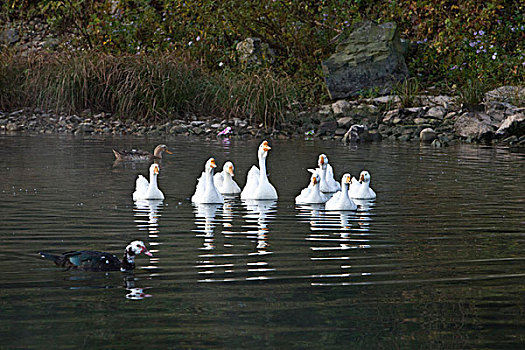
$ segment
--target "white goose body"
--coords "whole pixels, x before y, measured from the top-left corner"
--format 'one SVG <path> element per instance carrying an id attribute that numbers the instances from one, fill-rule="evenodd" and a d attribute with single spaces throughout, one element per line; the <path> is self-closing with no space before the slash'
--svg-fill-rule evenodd
<path id="1" fill-rule="evenodd" d="M 209 158 L 205 165 L 205 169 L 198 181 L 195 192 L 191 199 L 193 203 L 200 204 L 220 204 L 224 203 L 224 199 L 220 192 L 217 189 L 214 183 L 213 176 L 214 169 L 216 166 L 214 158 Z"/>
<path id="2" fill-rule="evenodd" d="M 341 188 L 340 184 L 334 179 L 333 170 L 331 166 L 328 162 L 328 157 L 324 154 L 320 154 L 318 161 L 318 168 L 316 169 L 319 173 L 320 177 L 320 188 L 321 192 L 329 193 L 338 192 Z"/>
<path id="3" fill-rule="evenodd" d="M 273 185 L 269 182 L 266 170 L 266 159 L 268 152 L 271 148 L 267 141 L 263 141 L 259 147 L 258 153 L 259 167 L 258 169 L 254 164 L 247 175 L 247 181 L 245 186 L 241 193 L 241 199 L 246 200 L 252 199 L 255 200 L 276 200 L 278 197 L 277 192 Z"/>
<path id="4" fill-rule="evenodd" d="M 165 198 L 163 192 L 158 188 L 157 179 L 160 169 L 158 164 L 152 164 L 149 169 L 149 181 L 141 175 L 139 175 L 136 181 L 136 185 L 135 190 L 133 194 L 133 201 L 142 200 L 162 200 Z"/>
<path id="5" fill-rule="evenodd" d="M 351 180 L 351 175 L 347 173 L 343 175 L 341 182 L 341 191 L 336 192 L 331 199 L 327 201 L 325 207 L 326 210 L 356 210 L 357 206 L 350 198 L 348 193 Z"/>
<path id="6" fill-rule="evenodd" d="M 235 195 L 241 193 L 241 189 L 240 188 L 233 178 L 234 174 L 234 167 L 232 162 L 228 161 L 223 165 L 223 171 L 218 173 L 214 175 L 214 183 L 216 187 L 221 194 Z"/>
<path id="7" fill-rule="evenodd" d="M 329 196 L 325 194 L 320 191 L 320 177 L 318 173 L 314 171 L 311 177 L 311 181 L 308 187 L 304 188 L 301 192 L 295 199 L 295 204 L 321 204 L 327 202 L 329 198 Z"/>
<path id="8" fill-rule="evenodd" d="M 351 188 L 350 186 L 349 195 L 350 197 L 356 199 L 368 199 L 368 200 L 376 198 L 376 194 L 374 190 L 370 186 L 370 175 L 368 171 L 362 171 L 360 175 L 359 181 L 353 182 Z"/>

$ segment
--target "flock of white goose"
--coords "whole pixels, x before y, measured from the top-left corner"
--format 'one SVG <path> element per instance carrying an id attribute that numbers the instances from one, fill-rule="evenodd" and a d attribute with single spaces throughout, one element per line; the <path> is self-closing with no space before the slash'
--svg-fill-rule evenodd
<path id="1" fill-rule="evenodd" d="M 269 181 L 266 169 L 266 160 L 270 147 L 267 141 L 263 141 L 259 147 L 258 152 L 259 168 L 255 165 L 249 170 L 245 187 L 241 190 L 233 178 L 234 174 L 234 164 L 229 161 L 224 164 L 223 171 L 215 174 L 216 163 L 214 158 L 207 159 L 203 173 L 198 180 L 195 191 L 191 199 L 194 204 L 224 204 L 224 195 L 240 195 L 241 200 L 278 200 L 278 195 L 276 189 Z M 357 206 L 352 199 L 361 199 L 370 200 L 376 198 L 376 194 L 370 186 L 370 175 L 367 170 L 361 172 L 359 179 L 353 178 L 348 172 L 343 175 L 340 183 L 334 180 L 333 170 L 326 155 L 320 154 L 317 169 L 307 169 L 312 173 L 309 185 L 301 191 L 295 199 L 296 204 L 325 204 L 325 210 L 355 210 Z M 158 164 L 154 163 L 149 168 L 149 182 L 143 175 L 138 175 L 135 190 L 133 194 L 133 200 L 164 200 L 164 193 L 159 189 L 157 179 L 160 169 Z"/>

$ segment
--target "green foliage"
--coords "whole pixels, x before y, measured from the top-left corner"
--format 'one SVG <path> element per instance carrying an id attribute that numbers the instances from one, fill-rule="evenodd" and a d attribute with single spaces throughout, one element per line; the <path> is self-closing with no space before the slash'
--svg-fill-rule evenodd
<path id="1" fill-rule="evenodd" d="M 398 96 L 400 101 L 399 102 L 401 108 L 406 108 L 413 107 L 417 105 L 418 98 L 417 98 L 420 91 L 420 87 L 419 82 L 417 78 L 412 77 L 404 80 L 396 84 L 393 89 L 394 94 Z"/>
<path id="2" fill-rule="evenodd" d="M 275 51 L 276 57 L 274 64 L 255 68 L 251 72 L 260 77 L 266 75 L 265 70 L 271 69 L 273 77 L 288 77 L 294 82 L 301 100 L 308 103 L 317 103 L 326 98 L 320 63 L 334 51 L 337 36 L 361 19 L 371 19 L 379 22 L 396 21 L 403 37 L 413 43 L 407 61 L 411 75 L 416 77 L 422 86 L 432 85 L 447 90 L 461 89 L 475 78 L 485 86 L 522 83 L 525 75 L 525 3 L 521 1 L 487 0 L 473 0 L 458 2 L 443 0 L 431 2 L 424 0 L 388 0 L 374 1 L 360 0 L 286 1 L 226 0 L 222 1 L 202 0 L 100 0 L 7 0 L 2 3 L 0 18 L 8 20 L 39 15 L 52 24 L 54 29 L 70 36 L 73 48 L 88 49 L 112 55 L 173 55 L 199 64 L 204 70 L 221 74 L 226 70 L 241 76 L 250 73 L 236 61 L 235 45 L 247 37 L 259 37 Z"/>

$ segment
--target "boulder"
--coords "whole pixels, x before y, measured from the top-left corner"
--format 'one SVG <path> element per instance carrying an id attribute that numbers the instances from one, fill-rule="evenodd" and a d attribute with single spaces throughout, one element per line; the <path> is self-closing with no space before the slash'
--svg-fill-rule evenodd
<path id="1" fill-rule="evenodd" d="M 331 99 L 340 99 L 358 95 L 363 92 L 372 89 L 376 90 L 381 94 L 388 94 L 394 84 L 407 78 L 408 70 L 403 56 L 405 49 L 400 39 L 397 25 L 392 22 L 379 24 L 369 21 L 364 21 L 353 26 L 350 33 L 336 46 L 336 52 L 325 61 L 322 65 L 329 94 Z"/>
<path id="2" fill-rule="evenodd" d="M 519 138 L 525 134 L 525 113 L 519 113 L 506 118 L 496 132 L 496 137 L 504 137 L 515 136 Z"/>
<path id="3" fill-rule="evenodd" d="M 515 86 L 503 86 L 485 93 L 485 101 L 487 102 L 494 101 L 515 103 L 516 101 L 521 99 L 522 103 L 525 98 L 525 87 Z"/>
<path id="4" fill-rule="evenodd" d="M 435 140 L 437 136 L 435 131 L 431 128 L 426 128 L 422 130 L 421 131 L 419 135 L 420 141 L 420 142 L 425 143 L 431 143 Z"/>
<path id="5" fill-rule="evenodd" d="M 460 137 L 472 139 L 477 140 L 486 140 L 491 139 L 494 133 L 495 128 L 491 122 L 490 117 L 484 113 L 467 112 L 459 116 L 456 120 L 454 124 L 455 134 Z"/>

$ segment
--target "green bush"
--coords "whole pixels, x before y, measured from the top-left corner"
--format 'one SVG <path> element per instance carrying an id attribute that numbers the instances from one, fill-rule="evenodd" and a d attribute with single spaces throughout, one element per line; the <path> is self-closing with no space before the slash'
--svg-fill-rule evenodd
<path id="1" fill-rule="evenodd" d="M 276 77 L 289 77 L 294 83 L 301 100 L 307 103 L 317 103 L 327 98 L 320 63 L 333 52 L 338 37 L 354 23 L 363 19 L 370 19 L 378 22 L 397 21 L 403 37 L 413 43 L 407 62 L 412 76 L 416 76 L 422 87 L 434 86 L 447 91 L 454 91 L 466 86 L 474 78 L 487 88 L 505 84 L 523 84 L 525 73 L 525 3 L 518 1 L 490 0 L 473 0 L 458 2 L 443 0 L 431 2 L 424 0 L 388 0 L 376 1 L 364 0 L 284 1 L 226 0 L 222 1 L 202 0 L 104 0 L 100 1 L 86 0 L 8 0 L 3 3 L 1 18 L 10 20 L 39 15 L 52 25 L 56 31 L 72 35 L 72 45 L 77 48 L 93 50 L 111 55 L 172 55 L 197 63 L 207 72 L 221 72 L 227 69 L 236 74 L 252 74 L 265 75 L 264 70 L 271 69 Z M 258 37 L 270 45 L 276 54 L 275 62 L 270 66 L 255 68 L 250 72 L 236 62 L 235 45 L 247 37 Z"/>

